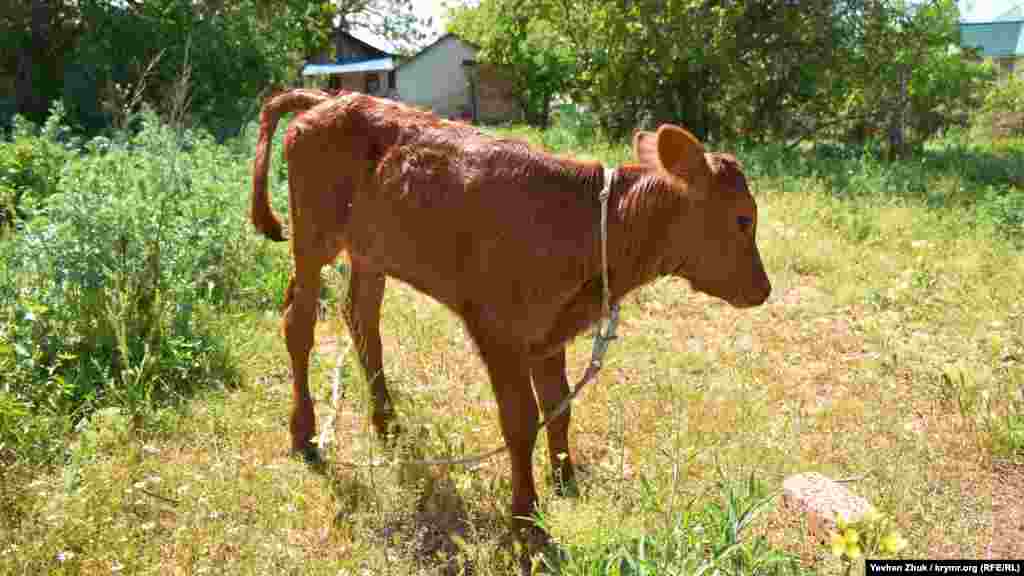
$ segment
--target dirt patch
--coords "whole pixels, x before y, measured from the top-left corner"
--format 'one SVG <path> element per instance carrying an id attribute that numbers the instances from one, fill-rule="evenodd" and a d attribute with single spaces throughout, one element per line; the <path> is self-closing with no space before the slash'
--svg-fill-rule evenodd
<path id="1" fill-rule="evenodd" d="M 995 462 L 989 478 L 992 489 L 992 513 L 993 535 L 987 551 L 987 558 L 1010 559 L 1024 558 L 1024 463 Z"/>

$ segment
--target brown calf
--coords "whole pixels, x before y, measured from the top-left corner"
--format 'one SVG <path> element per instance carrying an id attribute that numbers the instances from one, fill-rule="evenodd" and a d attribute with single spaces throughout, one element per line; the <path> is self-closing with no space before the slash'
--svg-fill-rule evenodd
<path id="1" fill-rule="evenodd" d="M 282 226 L 269 207 L 267 180 L 270 144 L 278 119 L 286 112 L 302 112 L 290 123 L 283 143 L 289 168 L 290 229 L 295 268 L 287 294 L 283 323 L 294 376 L 291 433 L 293 450 L 306 452 L 315 431 L 315 417 L 308 387 L 308 356 L 313 344 L 321 268 L 346 250 L 351 260 L 350 284 L 344 314 L 373 394 L 372 424 L 385 435 L 394 414 L 382 371 L 380 311 L 386 276 L 396 277 L 441 302 L 462 318 L 486 365 L 498 405 L 501 430 L 510 448 L 514 516 L 529 516 L 536 500 L 531 458 L 538 429 L 539 407 L 549 413 L 568 392 L 565 352 L 566 342 L 600 318 L 603 309 L 598 195 L 605 183 L 602 165 L 548 154 L 518 141 L 497 138 L 393 101 L 352 93 L 334 97 L 319 91 L 296 90 L 273 96 L 264 104 L 254 167 L 252 219 L 256 228 L 271 239 L 283 239 Z M 638 133 L 633 142 L 638 163 L 618 167 L 610 195 L 608 221 L 608 272 L 613 302 L 633 289 L 666 274 L 688 279 L 693 288 L 743 308 L 763 303 L 771 290 L 755 241 L 757 210 L 739 165 L 730 154 L 706 154 L 700 142 L 684 129 L 666 124 L 655 133 Z M 552 468 L 566 481 L 573 477 L 568 443 L 569 411 L 552 421 L 547 434 Z"/>

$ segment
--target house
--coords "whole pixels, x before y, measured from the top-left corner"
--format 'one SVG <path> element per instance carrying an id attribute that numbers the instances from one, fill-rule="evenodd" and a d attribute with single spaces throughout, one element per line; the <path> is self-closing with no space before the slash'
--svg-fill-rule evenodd
<path id="1" fill-rule="evenodd" d="M 522 115 L 512 82 L 500 69 L 477 61 L 477 47 L 453 34 L 446 34 L 414 55 L 399 62 L 397 55 L 373 46 L 344 32 L 338 32 L 336 44 L 337 60 L 332 63 L 308 64 L 302 74 L 307 77 L 327 77 L 327 88 L 343 88 L 391 98 L 430 110 L 443 117 L 465 119 L 486 123 L 496 123 L 521 120 Z"/>
<path id="2" fill-rule="evenodd" d="M 377 96 L 393 96 L 396 79 L 397 54 L 376 47 L 339 28 L 334 35 L 334 47 L 335 57 L 333 61 L 329 60 L 326 55 L 321 54 L 303 68 L 302 74 L 305 79 L 326 78 L 326 88 L 357 91 Z"/>
<path id="3" fill-rule="evenodd" d="M 450 33 L 444 35 L 401 64 L 397 69 L 398 95 L 401 101 L 428 108 L 443 116 L 469 118 L 479 122 L 490 123 L 519 120 L 521 113 L 512 82 L 493 66 L 476 62 L 478 47 Z"/>
<path id="4" fill-rule="evenodd" d="M 988 22 L 960 22 L 961 48 L 977 49 L 977 55 L 996 64 L 1001 78 L 1022 73 L 1024 66 L 1024 7 L 1019 6 Z"/>

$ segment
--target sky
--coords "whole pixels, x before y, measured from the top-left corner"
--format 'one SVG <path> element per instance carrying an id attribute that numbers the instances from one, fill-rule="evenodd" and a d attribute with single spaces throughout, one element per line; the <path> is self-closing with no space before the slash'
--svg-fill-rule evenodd
<path id="1" fill-rule="evenodd" d="M 444 0 L 414 0 L 414 4 L 418 12 L 425 16 L 433 16 L 433 32 L 436 37 L 444 33 L 444 18 L 445 10 L 443 6 Z"/>
<path id="2" fill-rule="evenodd" d="M 962 20 L 971 21 L 990 21 L 1002 14 L 1019 5 L 1024 4 L 1023 0 L 959 0 L 960 11 Z M 427 2 L 440 1 L 438 0 L 421 0 Z"/>

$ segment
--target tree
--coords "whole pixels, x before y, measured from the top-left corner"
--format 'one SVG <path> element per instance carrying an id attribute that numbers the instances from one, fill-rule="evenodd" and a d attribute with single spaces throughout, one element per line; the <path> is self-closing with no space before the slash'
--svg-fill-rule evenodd
<path id="1" fill-rule="evenodd" d="M 74 39 L 77 8 L 74 3 L 55 0 L 0 0 L 0 70 L 15 76 L 15 111 L 35 121 L 41 122 L 45 116 L 50 101 L 60 93 L 62 68 L 59 64 Z"/>
<path id="2" fill-rule="evenodd" d="M 477 8 L 462 9 L 478 15 L 470 29 L 491 58 L 535 62 L 564 50 L 573 66 L 562 91 L 589 108 L 601 126 L 613 137 L 628 135 L 635 127 L 670 122 L 685 125 L 701 138 L 728 139 L 736 137 L 785 139 L 864 137 L 873 130 L 885 131 L 893 149 L 902 149 L 907 126 L 911 145 L 963 116 L 958 111 L 970 108 L 979 91 L 973 88 L 986 80 L 985 67 L 966 61 L 948 49 L 957 43 L 957 6 L 955 0 L 580 0 L 525 0 L 519 3 L 482 0 Z M 550 41 L 533 43 L 516 18 L 524 13 L 530 18 L 528 29 L 548 29 Z M 532 88 L 540 83 L 521 73 L 522 81 Z M 523 58 L 523 45 L 529 46 L 531 58 Z"/>
<path id="3" fill-rule="evenodd" d="M 361 29 L 390 41 L 403 51 L 410 51 L 424 42 L 427 38 L 427 30 L 431 24 L 431 17 L 418 17 L 414 0 L 334 0 L 337 26 L 343 30 Z"/>
<path id="4" fill-rule="evenodd" d="M 112 3 L 108 0 L 78 0 L 82 24 L 75 47 L 64 60 L 63 97 L 71 118 L 89 131 L 107 126 L 145 103 L 164 113 L 174 108 L 173 99 L 181 96 L 174 89 L 184 69 L 188 69 L 188 99 L 191 120 L 221 136 L 233 134 L 252 115 L 259 95 L 271 84 L 285 84 L 302 47 L 301 12 L 306 2 L 292 1 L 294 9 L 278 13 L 276 17 L 263 19 L 254 0 L 236 0 L 231 2 L 197 3 L 187 0 L 154 0 Z"/>
<path id="5" fill-rule="evenodd" d="M 271 85 L 285 85 L 296 80 L 299 64 L 328 45 L 335 26 L 364 27 L 403 43 L 422 41 L 421 19 L 415 16 L 410 0 L 209 0 L 73 0 L 0 0 L 0 73 L 17 71 L 17 109 L 35 121 L 41 120 L 53 99 L 63 98 L 72 122 L 92 132 L 109 125 L 118 117 L 144 103 L 167 111 L 172 87 L 186 65 L 190 68 L 189 97 L 192 119 L 224 137 L 238 130 L 253 114 L 261 94 Z"/>
<path id="6" fill-rule="evenodd" d="M 549 15 L 554 5 L 546 0 L 483 0 L 477 7 L 463 6 L 451 9 L 449 31 L 481 47 L 478 56 L 483 62 L 501 68 L 512 80 L 515 94 L 527 122 L 533 126 L 547 127 L 551 105 L 555 97 L 566 90 L 575 67 L 575 58 L 570 46 L 556 31 L 550 22 Z"/>
<path id="7" fill-rule="evenodd" d="M 45 0 L 32 0 L 30 14 L 30 33 L 29 40 L 20 51 L 16 81 L 16 93 L 17 107 L 20 112 L 36 115 L 40 110 L 39 99 L 33 91 L 33 80 L 36 64 L 40 59 L 36 59 L 36 54 L 42 55 L 48 45 L 48 39 L 50 7 Z"/>
<path id="8" fill-rule="evenodd" d="M 881 133 L 892 154 L 899 155 L 922 142 L 944 127 L 967 122 L 966 111 L 976 106 L 983 93 L 982 86 L 992 78 L 987 66 L 964 58 L 954 47 L 959 44 L 957 4 L 952 0 L 932 0 L 917 2 L 898 0 L 862 0 L 858 2 L 849 1 L 840 25 L 844 40 L 837 45 L 839 57 L 824 73 L 839 88 L 821 91 L 832 111 L 817 111 L 813 116 L 831 122 L 835 129 L 829 136 L 845 135 L 856 141 L 862 141 L 871 133 Z"/>

